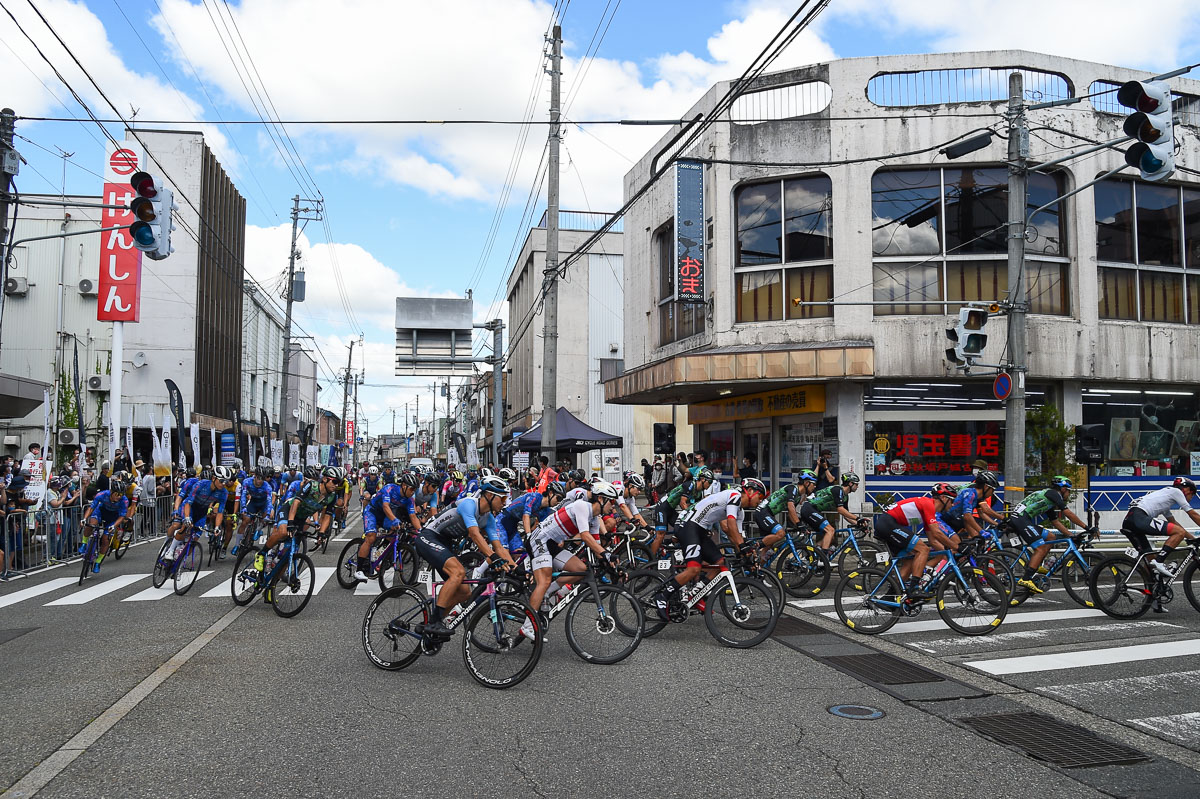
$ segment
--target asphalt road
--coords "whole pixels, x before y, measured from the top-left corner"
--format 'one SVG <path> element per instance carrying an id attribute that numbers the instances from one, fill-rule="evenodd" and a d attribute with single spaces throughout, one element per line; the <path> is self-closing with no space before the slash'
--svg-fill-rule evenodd
<path id="1" fill-rule="evenodd" d="M 987 793 L 990 797 L 1183 796 L 1200 782 L 1185 760 L 1196 744 L 1130 721 L 1195 711 L 1186 676 L 1188 656 L 1094 667 L 997 675 L 971 663 L 1038 653 L 1200 639 L 1200 618 L 1179 601 L 1162 625 L 1117 629 L 1095 617 L 1022 624 L 1013 617 L 992 637 L 964 644 L 947 630 L 905 631 L 865 643 L 1002 688 L 977 692 L 974 699 L 918 701 L 839 671 L 785 635 L 747 652 L 720 647 L 697 618 L 645 642 L 632 657 L 614 667 L 591 666 L 574 657 L 556 620 L 536 672 L 512 691 L 496 692 L 478 686 L 465 671 L 457 641 L 397 674 L 373 669 L 361 651 L 359 624 L 369 597 L 341 589 L 331 577 L 297 619 L 280 619 L 260 601 L 237 614 L 225 586 L 231 563 L 202 578 L 186 597 L 147 595 L 156 544 L 136 548 L 80 589 L 73 569 L 58 569 L 0 586 L 0 660 L 6 680 L 0 724 L 0 785 L 10 786 L 28 775 L 49 777 L 37 797 L 223 797 L 265 793 L 293 797 L 390 795 L 453 796 L 482 792 L 537 795 L 774 796 L 802 792 L 831 797 Z M 981 737 L 962 724 L 961 714 L 1031 702 L 1046 702 L 1044 712 L 1081 721 L 1119 718 L 1134 740 L 1161 742 L 1149 765 L 1063 770 Z M 788 611 L 830 631 L 818 639 L 843 647 L 865 642 L 810 605 Z M 838 718 L 825 709 L 839 704 L 866 704 L 887 714 L 875 722 Z M 1117 707 L 1117 689 L 1092 685 L 1141 676 Z M 1066 637 L 1002 639 L 1003 634 L 1046 630 Z M 332 568 L 338 542 L 316 565 Z M 1051 600 L 1044 610 L 1070 609 Z"/>

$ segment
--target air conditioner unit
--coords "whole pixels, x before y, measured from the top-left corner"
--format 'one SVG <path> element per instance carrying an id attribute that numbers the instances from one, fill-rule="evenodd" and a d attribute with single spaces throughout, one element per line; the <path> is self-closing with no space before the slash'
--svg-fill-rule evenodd
<path id="1" fill-rule="evenodd" d="M 57 434 L 57 441 L 60 446 L 77 446 L 79 443 L 79 437 L 78 430 L 73 428 L 65 428 L 59 430 Z"/>
<path id="2" fill-rule="evenodd" d="M 86 296 L 97 296 L 98 292 L 98 288 L 95 280 L 86 278 L 80 280 L 78 284 L 78 290 L 81 295 Z"/>
<path id="3" fill-rule="evenodd" d="M 110 375 L 93 375 L 87 378 L 87 390 L 95 392 L 106 392 L 110 391 Z"/>
<path id="4" fill-rule="evenodd" d="M 8 296 L 25 296 L 28 292 L 29 284 L 27 278 L 21 277 L 10 277 L 4 280 L 4 293 Z"/>

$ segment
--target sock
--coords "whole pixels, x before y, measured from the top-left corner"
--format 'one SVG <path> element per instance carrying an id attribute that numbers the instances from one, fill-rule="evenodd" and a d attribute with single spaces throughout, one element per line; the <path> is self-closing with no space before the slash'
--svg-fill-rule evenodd
<path id="1" fill-rule="evenodd" d="M 435 624 L 441 621 L 444 617 L 445 611 L 440 605 L 435 605 L 431 615 L 431 622 Z"/>
<path id="2" fill-rule="evenodd" d="M 673 596 L 680 591 L 681 585 L 675 580 L 668 580 L 662 591 L 669 597 Z"/>
<path id="3" fill-rule="evenodd" d="M 369 573 L 369 561 L 367 558 L 357 557 L 357 563 L 358 569 L 364 573 L 364 574 Z"/>
<path id="4" fill-rule="evenodd" d="M 563 586 L 556 581 L 553 581 L 548 589 L 544 599 L 549 599 L 556 595 L 563 587 Z"/>
<path id="5" fill-rule="evenodd" d="M 1031 580 L 1035 573 L 1036 569 L 1030 566 L 1026 566 L 1022 579 L 1027 580 Z"/>
<path id="6" fill-rule="evenodd" d="M 1165 563 L 1166 560 L 1170 553 L 1174 551 L 1175 548 L 1164 544 L 1164 545 L 1159 551 L 1157 555 L 1157 559 Z"/>

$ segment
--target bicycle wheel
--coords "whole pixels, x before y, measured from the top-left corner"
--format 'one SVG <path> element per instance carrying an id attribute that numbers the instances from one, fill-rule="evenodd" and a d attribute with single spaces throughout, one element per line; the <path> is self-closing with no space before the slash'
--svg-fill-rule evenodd
<path id="1" fill-rule="evenodd" d="M 113 542 L 110 552 L 117 560 L 121 560 L 129 548 L 132 538 L 132 534 L 128 531 L 122 531 L 119 535 L 120 537 Z"/>
<path id="2" fill-rule="evenodd" d="M 277 571 L 270 585 L 271 603 L 277 615 L 286 618 L 293 617 L 302 611 L 312 596 L 315 586 L 315 573 L 311 559 L 306 555 L 293 555 L 290 565 L 286 560 L 286 555 L 279 556 L 285 561 Z"/>
<path id="3" fill-rule="evenodd" d="M 464 663 L 474 679 L 484 686 L 495 689 L 506 689 L 519 683 L 531 674 L 539 659 L 543 645 L 543 630 L 532 607 L 521 598 L 493 596 L 492 600 L 477 607 L 466 621 L 462 649 Z M 534 634 L 531 640 L 521 631 L 525 624 L 533 625 Z"/>
<path id="4" fill-rule="evenodd" d="M 321 547 L 321 554 L 323 555 L 327 553 L 328 547 L 331 540 L 334 536 L 334 532 L 331 526 L 331 529 L 326 531 L 322 536 Z M 339 533 L 341 528 L 339 524 Z"/>
<path id="5" fill-rule="evenodd" d="M 1007 591 L 1000 578 L 993 573 L 968 566 L 962 578 L 952 572 L 940 582 L 936 594 L 938 613 L 947 626 L 963 635 L 976 636 L 989 633 L 1001 624 L 1010 605 L 1006 602 Z"/>
<path id="6" fill-rule="evenodd" d="M 748 577 L 762 582 L 769 590 L 776 605 L 781 608 L 784 606 L 787 596 L 782 582 L 772 569 L 754 567 L 756 568 L 743 568 L 741 573 Z"/>
<path id="7" fill-rule="evenodd" d="M 215 543 L 216 539 L 212 536 L 209 536 L 208 557 L 208 566 L 212 566 L 217 554 L 218 548 Z"/>
<path id="8" fill-rule="evenodd" d="M 834 600 L 835 610 L 844 624 L 857 632 L 870 635 L 882 633 L 893 626 L 900 617 L 899 597 L 901 588 L 895 576 L 878 569 L 863 569 L 850 572 L 842 578 L 835 589 Z"/>
<path id="9" fill-rule="evenodd" d="M 837 562 L 839 574 L 843 575 L 852 570 L 871 568 L 885 568 L 887 563 L 890 559 L 890 553 L 883 545 L 869 541 L 861 534 L 854 537 L 858 547 L 858 552 L 851 546 L 845 549 L 839 554 Z M 877 559 L 878 554 L 886 556 L 882 562 Z"/>
<path id="10" fill-rule="evenodd" d="M 759 580 L 740 575 L 732 575 L 734 590 L 726 586 L 718 589 L 705 599 L 704 618 L 710 634 L 725 646 L 745 649 L 754 647 L 766 640 L 774 630 L 780 610 L 767 586 Z"/>
<path id="11" fill-rule="evenodd" d="M 566 637 L 571 649 L 586 662 L 607 665 L 615 664 L 632 654 L 641 642 L 645 626 L 644 614 L 638 599 L 629 591 L 609 585 L 599 585 L 593 593 L 586 585 L 567 610 L 565 617 Z"/>
<path id="12" fill-rule="evenodd" d="M 985 602 L 1008 605 L 1016 586 L 1016 580 L 1007 561 L 1003 556 L 993 553 L 973 556 L 966 564 L 960 566 L 971 580 L 973 588 L 979 591 Z M 998 595 L 992 591 L 992 583 L 983 579 L 975 572 L 980 571 L 995 577 L 1004 591 Z"/>
<path id="13" fill-rule="evenodd" d="M 337 579 L 340 586 L 347 589 L 353 589 L 360 582 L 353 577 L 357 567 L 357 553 L 362 541 L 361 537 L 346 543 L 338 557 L 337 574 Z"/>
<path id="14" fill-rule="evenodd" d="M 399 560 L 393 561 L 390 552 L 378 566 L 377 579 L 381 590 L 386 590 L 396 585 L 415 585 L 418 569 L 416 553 L 406 544 L 400 544 L 398 548 Z"/>
<path id="15" fill-rule="evenodd" d="M 1061 579 L 1068 596 L 1079 605 L 1086 607 L 1095 607 L 1088 590 L 1088 582 L 1091 569 L 1090 560 L 1093 564 L 1096 560 L 1095 556 L 1085 552 L 1079 558 L 1073 555 L 1067 556 L 1061 572 Z"/>
<path id="16" fill-rule="evenodd" d="M 775 573 L 787 594 L 795 598 L 813 598 L 827 587 L 830 577 L 830 566 L 827 555 L 812 545 L 803 544 L 797 546 L 794 551 L 790 548 L 785 548 L 774 564 Z"/>
<path id="17" fill-rule="evenodd" d="M 644 616 L 644 636 L 648 638 L 657 634 L 667 626 L 668 622 L 661 619 L 653 600 L 653 596 L 664 587 L 671 577 L 666 576 L 654 569 L 648 569 L 633 572 L 629 575 L 626 587 L 638 600 L 642 608 Z"/>
<path id="18" fill-rule="evenodd" d="M 252 566 L 259 551 L 251 546 L 242 550 L 236 562 L 231 580 L 231 588 L 233 599 L 236 605 L 243 606 L 250 603 L 262 588 L 262 574 Z"/>
<path id="19" fill-rule="evenodd" d="M 1089 575 L 1089 594 L 1096 607 L 1111 617 L 1121 619 L 1132 619 L 1140 617 L 1148 611 L 1153 594 L 1153 582 L 1143 569 L 1136 569 L 1134 559 L 1124 555 L 1114 555 L 1100 561 Z"/>
<path id="20" fill-rule="evenodd" d="M 81 571 L 78 584 L 82 585 L 86 579 L 89 573 L 96 555 L 98 546 L 99 532 L 93 532 L 89 539 L 81 560 Z"/>
<path id="21" fill-rule="evenodd" d="M 374 666 L 386 670 L 397 670 L 405 668 L 421 655 L 421 635 L 411 631 L 414 625 L 428 623 L 428 600 L 423 599 L 416 591 L 405 586 L 397 586 L 376 596 L 369 605 L 364 616 L 362 627 L 363 650 Z M 394 621 L 401 631 L 391 633 L 387 627 Z"/>
<path id="22" fill-rule="evenodd" d="M 1182 574 L 1181 579 L 1184 585 L 1184 591 L 1189 601 L 1196 610 L 1200 612 L 1200 577 L 1197 577 L 1199 563 L 1194 557 Z"/>
<path id="23" fill-rule="evenodd" d="M 165 554 L 172 541 L 174 540 L 172 536 L 167 536 L 156 558 L 152 576 L 152 581 L 153 587 L 158 588 L 162 587 L 171 573 L 171 562 L 164 559 Z"/>
<path id="24" fill-rule="evenodd" d="M 184 552 L 179 555 L 174 574 L 174 593 L 179 596 L 185 595 L 197 579 L 204 557 L 203 548 L 198 540 L 185 545 Z"/>

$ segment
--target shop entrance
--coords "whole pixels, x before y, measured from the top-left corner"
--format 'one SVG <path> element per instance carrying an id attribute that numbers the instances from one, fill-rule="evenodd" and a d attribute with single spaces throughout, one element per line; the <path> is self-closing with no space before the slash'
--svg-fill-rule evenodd
<path id="1" fill-rule="evenodd" d="M 741 457 L 749 458 L 758 478 L 764 482 L 768 489 L 772 488 L 771 430 L 769 426 L 746 429 L 742 431 L 741 442 L 742 446 L 738 464 L 739 474 L 742 466 Z"/>

